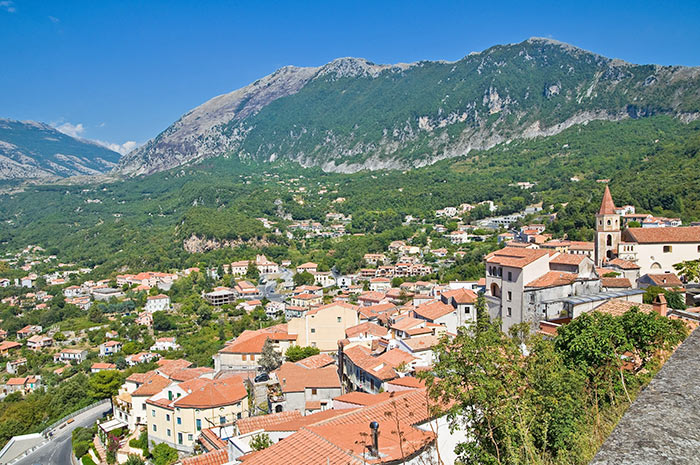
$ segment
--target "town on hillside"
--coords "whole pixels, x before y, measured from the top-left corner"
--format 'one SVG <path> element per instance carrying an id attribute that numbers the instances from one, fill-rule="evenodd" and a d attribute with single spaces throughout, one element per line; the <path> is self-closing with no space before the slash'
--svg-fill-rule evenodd
<path id="1" fill-rule="evenodd" d="M 550 341 L 592 315 L 654 314 L 667 321 L 681 321 L 692 331 L 700 321 L 700 286 L 692 270 L 700 258 L 700 225 L 683 226 L 678 220 L 636 213 L 634 205 L 616 206 L 607 184 L 596 216 L 593 242 L 554 237 L 547 229 L 556 216 L 539 204 L 510 217 L 489 216 L 470 225 L 461 216 L 477 206 L 465 204 L 434 211 L 437 221 L 428 239 L 391 240 L 384 249 L 365 253 L 358 271 L 344 274 L 311 261 L 273 260 L 260 252 L 247 259 L 176 270 L 119 272 L 94 280 L 91 268 L 60 261 L 35 244 L 2 259 L 0 353 L 4 370 L 0 395 L 5 403 L 78 383 L 86 390 L 80 408 L 105 397 L 111 400 L 110 412 L 72 440 L 75 455 L 96 463 L 126 463 L 133 454 L 148 460 L 159 454 L 185 465 L 324 463 L 454 463 L 458 458 L 457 446 L 470 440 L 470 429 L 455 423 L 449 412 L 455 401 L 434 394 L 435 376 L 440 377 L 450 345 L 474 334 L 483 318 L 498 325 L 500 332 L 524 331 Z M 481 261 L 483 275 L 474 280 L 440 279 L 477 245 L 491 244 Z M 345 233 L 334 224 L 348 219 L 329 215 L 330 228 L 311 222 L 297 222 L 291 227 L 299 239 Z M 494 216 L 498 209 L 488 201 L 481 206 Z M 630 356 L 628 364 L 639 369 L 644 361 Z M 426 219 L 410 217 L 403 221 L 426 224 Z M 43 425 L 59 418 L 45 417 Z"/>

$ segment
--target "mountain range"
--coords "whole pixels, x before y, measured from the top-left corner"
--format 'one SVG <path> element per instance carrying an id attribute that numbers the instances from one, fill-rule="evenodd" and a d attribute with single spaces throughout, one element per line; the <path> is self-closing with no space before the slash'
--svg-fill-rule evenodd
<path id="1" fill-rule="evenodd" d="M 0 119 L 0 179 L 25 179 L 29 178 L 52 179 L 80 175 L 92 175 L 107 172 L 113 169 L 119 159 L 120 154 L 94 142 L 69 136 L 46 124 L 32 121 L 19 121 L 7 119 Z"/>
<path id="2" fill-rule="evenodd" d="M 127 176 L 150 174 L 211 157 L 224 156 L 264 162 L 291 160 L 305 166 L 318 166 L 329 172 L 354 172 L 366 169 L 407 169 L 428 165 L 442 159 L 466 155 L 473 150 L 483 150 L 515 139 L 554 135 L 569 127 L 597 120 L 617 120 L 667 114 L 688 122 L 700 117 L 700 68 L 676 66 L 638 65 L 612 59 L 549 39 L 532 38 L 518 44 L 498 45 L 455 62 L 425 61 L 407 64 L 379 65 L 357 58 L 340 58 L 320 67 L 285 67 L 245 87 L 214 98 L 190 111 L 146 144 L 122 157 L 115 172 Z"/>

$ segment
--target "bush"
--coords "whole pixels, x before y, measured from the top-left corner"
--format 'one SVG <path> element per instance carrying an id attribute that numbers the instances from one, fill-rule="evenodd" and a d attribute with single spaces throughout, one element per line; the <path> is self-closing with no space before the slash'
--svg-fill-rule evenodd
<path id="1" fill-rule="evenodd" d="M 82 464 L 85 465 L 97 465 L 92 458 L 88 455 L 84 455 L 81 460 Z"/>
<path id="2" fill-rule="evenodd" d="M 81 457 L 85 456 L 90 448 L 90 443 L 83 442 L 79 442 L 74 444 L 73 449 L 76 456 L 77 457 Z"/>
<path id="3" fill-rule="evenodd" d="M 153 463 L 156 465 L 169 465 L 175 463 L 178 459 L 178 455 L 176 450 L 166 444 L 162 443 L 155 446 L 152 451 Z"/>

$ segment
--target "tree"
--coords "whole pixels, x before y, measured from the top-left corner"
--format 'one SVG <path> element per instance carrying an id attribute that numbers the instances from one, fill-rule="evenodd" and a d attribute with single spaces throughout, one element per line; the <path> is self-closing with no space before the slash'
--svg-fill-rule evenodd
<path id="1" fill-rule="evenodd" d="M 123 381 L 123 376 L 119 371 L 111 370 L 105 370 L 93 374 L 88 381 L 88 394 L 95 399 L 102 399 L 109 398 L 111 403 L 113 397 L 117 395 Z"/>
<path id="2" fill-rule="evenodd" d="M 683 262 L 673 265 L 674 269 L 677 271 L 679 276 L 685 279 L 686 282 L 695 282 L 700 281 L 700 259 L 696 260 L 684 261 Z"/>
<path id="3" fill-rule="evenodd" d="M 166 331 L 174 329 L 175 325 L 169 315 L 168 315 L 163 311 L 157 311 L 153 313 L 153 326 L 154 330 L 161 331 Z"/>
<path id="4" fill-rule="evenodd" d="M 673 309 L 684 310 L 686 307 L 682 294 L 673 290 L 662 288 L 658 286 L 650 286 L 646 288 L 643 298 L 643 303 L 652 304 L 658 294 L 663 294 L 667 301 L 668 306 Z"/>
<path id="5" fill-rule="evenodd" d="M 303 347 L 296 345 L 294 345 L 289 347 L 285 353 L 285 357 L 288 362 L 296 362 L 303 359 L 320 353 L 320 351 L 317 347 L 313 347 L 309 346 Z"/>
<path id="6" fill-rule="evenodd" d="M 177 451 L 173 448 L 164 443 L 160 443 L 155 446 L 151 452 L 154 465 L 170 465 L 174 463 L 178 460 L 178 456 Z"/>
<path id="7" fill-rule="evenodd" d="M 293 281 L 296 286 L 309 285 L 313 285 L 315 281 L 314 276 L 310 273 L 306 271 L 300 273 L 296 273 L 293 277 Z"/>
<path id="8" fill-rule="evenodd" d="M 253 451 L 259 451 L 264 449 L 272 445 L 272 441 L 267 433 L 261 433 L 252 437 L 249 444 Z"/>
<path id="9" fill-rule="evenodd" d="M 281 364 L 281 356 L 275 349 L 271 341 L 268 337 L 265 342 L 263 346 L 259 364 L 265 372 L 269 372 L 273 371 L 278 368 Z"/>
<path id="10" fill-rule="evenodd" d="M 124 465 L 145 465 L 145 461 L 139 456 L 134 454 L 130 454 L 127 459 L 124 463 Z"/>
<path id="11" fill-rule="evenodd" d="M 260 276 L 260 273 L 253 260 L 249 260 L 248 267 L 246 273 L 246 278 L 254 282 L 258 280 Z"/>

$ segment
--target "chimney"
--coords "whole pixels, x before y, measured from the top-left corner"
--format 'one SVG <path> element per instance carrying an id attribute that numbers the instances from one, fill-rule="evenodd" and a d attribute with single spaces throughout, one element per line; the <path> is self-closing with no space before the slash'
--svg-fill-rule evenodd
<path id="1" fill-rule="evenodd" d="M 371 433 L 372 439 L 372 443 L 370 447 L 370 451 L 371 455 L 375 457 L 379 457 L 378 441 L 379 433 L 379 425 L 377 421 L 372 421 L 369 426 L 372 432 Z"/>
<path id="2" fill-rule="evenodd" d="M 659 293 L 654 299 L 652 303 L 653 309 L 655 312 L 662 316 L 667 316 L 667 302 L 665 297 L 663 293 Z"/>

